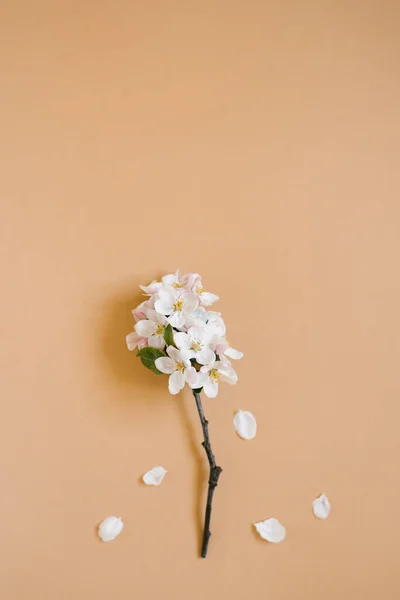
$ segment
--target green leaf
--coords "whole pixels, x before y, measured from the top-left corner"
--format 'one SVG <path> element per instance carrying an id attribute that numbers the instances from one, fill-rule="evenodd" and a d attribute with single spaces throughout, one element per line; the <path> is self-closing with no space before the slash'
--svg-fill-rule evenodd
<path id="1" fill-rule="evenodd" d="M 160 357 L 164 357 L 167 355 L 161 350 L 156 348 L 150 347 L 146 347 L 138 350 L 137 356 L 140 357 L 142 364 L 147 368 L 151 370 L 156 374 L 162 374 L 155 365 L 155 360 Z"/>
<path id="2" fill-rule="evenodd" d="M 171 345 L 175 347 L 176 347 L 175 341 L 174 340 L 174 336 L 173 329 L 170 323 L 168 326 L 164 329 L 163 336 L 167 347 Z"/>

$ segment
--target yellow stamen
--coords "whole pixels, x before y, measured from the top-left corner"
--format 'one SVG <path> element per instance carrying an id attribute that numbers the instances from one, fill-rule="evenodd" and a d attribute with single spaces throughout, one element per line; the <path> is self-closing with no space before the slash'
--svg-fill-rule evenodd
<path id="1" fill-rule="evenodd" d="M 203 343 L 201 341 L 197 340 L 193 340 L 192 345 L 191 343 L 190 349 L 195 352 L 199 352 L 201 351 L 203 347 Z"/>
<path id="2" fill-rule="evenodd" d="M 176 362 L 175 366 L 175 370 L 179 372 L 179 373 L 183 373 L 185 368 L 184 364 L 181 362 Z"/>
<path id="3" fill-rule="evenodd" d="M 195 293 L 198 295 L 202 295 L 204 292 L 205 291 L 203 286 L 199 284 L 198 284 L 195 289 Z"/>
<path id="4" fill-rule="evenodd" d="M 176 288 L 174 289 L 179 289 L 184 287 L 184 284 L 176 282 L 174 283 L 173 283 L 172 287 Z"/>
<path id="5" fill-rule="evenodd" d="M 162 324 L 159 324 L 154 334 L 154 335 L 159 336 L 163 335 L 164 329 L 165 331 L 166 326 Z"/>
<path id="6" fill-rule="evenodd" d="M 174 302 L 173 307 L 175 311 L 181 311 L 183 307 L 184 303 L 183 299 L 179 298 Z"/>
<path id="7" fill-rule="evenodd" d="M 220 379 L 220 375 L 217 369 L 211 369 L 209 372 L 209 376 L 213 384 L 214 383 L 218 383 L 219 379 Z"/>

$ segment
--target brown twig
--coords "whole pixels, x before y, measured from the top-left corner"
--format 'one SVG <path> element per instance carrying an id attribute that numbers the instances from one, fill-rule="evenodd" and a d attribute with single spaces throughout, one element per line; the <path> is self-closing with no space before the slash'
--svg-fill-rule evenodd
<path id="1" fill-rule="evenodd" d="M 218 480 L 223 468 L 216 465 L 215 457 L 212 450 L 208 430 L 208 422 L 205 417 L 199 392 L 193 390 L 193 394 L 196 400 L 196 404 L 203 430 L 204 440 L 202 444 L 206 452 L 210 468 L 210 472 L 208 486 L 208 491 L 205 516 L 203 539 L 201 551 L 201 557 L 206 558 L 209 541 L 211 535 L 210 524 L 214 491 L 218 484 Z"/>

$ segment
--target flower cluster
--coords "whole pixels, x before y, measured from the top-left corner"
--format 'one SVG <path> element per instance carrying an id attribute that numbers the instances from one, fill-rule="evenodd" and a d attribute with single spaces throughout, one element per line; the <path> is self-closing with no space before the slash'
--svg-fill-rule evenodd
<path id="1" fill-rule="evenodd" d="M 169 375 L 169 392 L 176 395 L 187 384 L 193 389 L 203 388 L 206 395 L 211 398 L 217 395 L 219 381 L 234 384 L 239 380 L 228 359 L 240 359 L 244 355 L 230 346 L 226 338 L 226 328 L 221 314 L 208 309 L 218 299 L 217 295 L 208 292 L 204 289 L 200 275 L 195 273 L 182 274 L 178 271 L 174 274 L 165 275 L 160 282 L 154 281 L 147 286 L 140 286 L 147 299 L 132 311 L 135 321 L 134 331 L 127 336 L 126 340 L 129 351 L 138 348 L 138 355 L 145 366 L 157 374 L 164 373 Z"/>

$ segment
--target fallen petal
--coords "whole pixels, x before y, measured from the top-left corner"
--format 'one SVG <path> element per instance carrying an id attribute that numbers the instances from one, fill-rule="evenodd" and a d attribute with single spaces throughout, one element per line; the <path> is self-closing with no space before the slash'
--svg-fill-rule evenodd
<path id="1" fill-rule="evenodd" d="M 157 466 L 152 469 L 144 474 L 143 476 L 143 480 L 145 484 L 150 485 L 156 485 L 156 486 L 160 485 L 164 477 L 167 472 L 168 471 L 161 466 Z"/>
<path id="2" fill-rule="evenodd" d="M 270 542 L 274 543 L 278 543 L 282 541 L 286 536 L 286 529 L 276 518 L 270 518 L 266 520 L 254 523 L 257 531 L 262 538 Z"/>
<path id="3" fill-rule="evenodd" d="M 329 515 L 331 511 L 331 506 L 327 497 L 324 493 L 314 500 L 312 504 L 314 514 L 317 518 L 322 519 L 326 519 Z"/>
<path id="4" fill-rule="evenodd" d="M 99 527 L 98 533 L 103 542 L 107 542 L 112 540 L 120 534 L 124 526 L 121 518 L 113 516 L 110 516 L 103 520 Z"/>
<path id="5" fill-rule="evenodd" d="M 234 417 L 233 422 L 234 427 L 239 436 L 244 439 L 249 440 L 253 439 L 256 435 L 257 426 L 255 418 L 251 412 L 239 410 Z"/>

